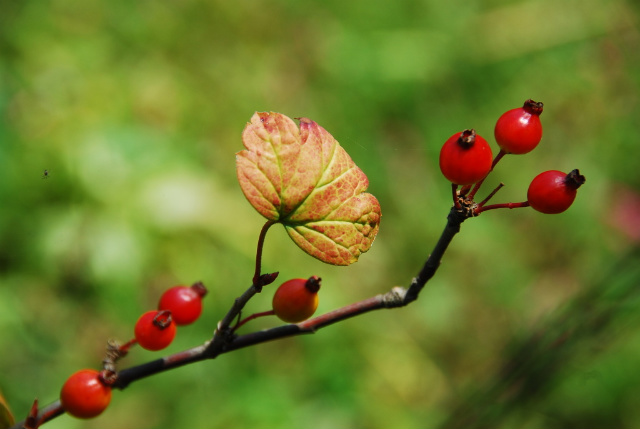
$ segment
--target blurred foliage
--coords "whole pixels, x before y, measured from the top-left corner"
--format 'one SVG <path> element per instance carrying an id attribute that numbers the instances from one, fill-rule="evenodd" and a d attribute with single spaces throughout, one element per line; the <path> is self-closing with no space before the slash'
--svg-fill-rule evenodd
<path id="1" fill-rule="evenodd" d="M 171 285 L 202 280 L 210 289 L 201 321 L 181 330 L 167 353 L 197 345 L 209 338 L 219 318 L 251 281 L 257 235 L 264 220 L 246 202 L 236 182 L 234 153 L 242 149 L 240 133 L 256 109 L 309 117 L 331 132 L 368 176 L 384 212 L 380 233 L 371 251 L 350 268 L 327 266 L 302 253 L 279 227 L 268 232 L 264 271 L 280 271 L 282 278 L 322 276 L 321 312 L 409 283 L 436 242 L 450 205 L 450 188 L 438 171 L 438 152 L 445 138 L 471 126 L 489 139 L 497 116 L 529 98 L 545 102 L 543 142 L 531 155 L 506 157 L 485 184 L 486 192 L 502 180 L 507 185 L 493 201 L 524 201 L 529 181 L 542 170 L 579 168 L 588 179 L 571 210 L 551 217 L 530 210 L 496 211 L 466 222 L 420 300 L 405 309 L 369 314 L 305 337 L 261 345 L 144 380 L 116 394 L 109 410 L 95 421 L 81 421 L 63 416 L 46 425 L 51 428 L 137 427 L 380 428 L 454 427 L 461 420 L 467 427 L 634 428 L 640 426 L 640 326 L 636 258 L 624 259 L 640 242 L 640 178 L 637 165 L 640 128 L 640 8 L 633 0 L 337 1 L 223 1 L 26 0 L 0 2 L 0 345 L 0 387 L 18 419 L 25 416 L 35 396 L 44 404 L 55 399 L 65 378 L 78 368 L 99 366 L 106 338 L 130 339 L 135 320 Z M 524 361 L 526 387 L 504 392 L 504 370 Z M 271 299 L 267 290 L 249 304 L 248 312 L 267 310 Z M 122 364 L 142 363 L 158 355 L 137 349 Z M 543 346 L 559 332 L 567 332 L 568 340 L 560 349 Z M 252 329 L 276 325 L 276 320 L 255 320 Z"/>

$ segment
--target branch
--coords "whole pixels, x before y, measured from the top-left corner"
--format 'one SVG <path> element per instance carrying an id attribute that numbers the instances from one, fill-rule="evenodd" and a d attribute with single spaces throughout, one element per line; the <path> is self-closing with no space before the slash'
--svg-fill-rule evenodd
<path id="1" fill-rule="evenodd" d="M 277 273 L 273 274 L 260 275 L 258 270 L 254 282 L 234 303 L 223 319 L 219 323 L 212 339 L 203 345 L 136 366 L 119 371 L 116 380 L 111 387 L 122 390 L 132 383 L 156 374 L 189 364 L 208 359 L 213 359 L 222 354 L 269 341 L 295 336 L 314 333 L 323 328 L 353 317 L 376 310 L 403 307 L 416 300 L 426 283 L 433 277 L 439 266 L 442 258 L 453 238 L 460 230 L 461 222 L 474 215 L 472 210 L 464 205 L 460 209 L 452 208 L 448 216 L 446 225 L 436 245 L 417 276 L 413 278 L 408 289 L 398 286 L 392 288 L 389 292 L 359 301 L 297 324 L 288 324 L 239 336 L 234 334 L 231 324 L 251 297 L 260 291 L 265 281 L 274 280 Z M 40 425 L 64 413 L 59 401 L 55 402 L 41 409 L 38 415 Z M 272 223 L 266 222 L 260 236 L 263 241 L 267 230 Z M 24 425 L 24 421 L 14 425 L 12 429 L 21 429 Z M 260 259 L 261 246 L 259 244 L 257 261 Z"/>
<path id="2" fill-rule="evenodd" d="M 342 321 L 374 310 L 399 307 L 406 305 L 404 300 L 406 293 L 406 289 L 399 287 L 394 287 L 391 291 L 345 306 L 322 315 L 296 324 L 289 324 L 236 337 L 224 352 L 227 352 L 273 340 L 305 334 L 311 334 L 323 328 Z"/>
<path id="3" fill-rule="evenodd" d="M 413 279 L 404 299 L 404 306 L 417 299 L 420 292 L 429 280 L 433 277 L 439 266 L 442 258 L 453 238 L 460 230 L 460 225 L 468 218 L 474 216 L 470 206 L 465 206 L 463 200 L 461 209 L 452 208 L 447 218 L 447 223 L 436 245 L 418 275 Z"/>

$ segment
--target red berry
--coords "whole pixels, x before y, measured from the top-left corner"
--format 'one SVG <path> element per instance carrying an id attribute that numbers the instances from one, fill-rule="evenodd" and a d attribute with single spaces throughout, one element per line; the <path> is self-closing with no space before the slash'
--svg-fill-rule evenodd
<path id="1" fill-rule="evenodd" d="M 494 131 L 495 138 L 499 146 L 504 152 L 512 154 L 524 154 L 529 152 L 537 146 L 542 137 L 542 126 L 539 117 L 543 110 L 543 103 L 534 101 L 530 99 L 524 102 L 523 107 L 510 110 L 504 113 L 497 121 Z"/>
<path id="2" fill-rule="evenodd" d="M 75 417 L 80 418 L 87 419 L 95 417 L 102 413 L 110 403 L 112 392 L 110 387 L 104 383 L 100 376 L 100 372 L 92 369 L 83 369 L 72 374 L 64 384 L 61 390 L 60 397 L 61 405 L 65 411 Z"/>
<path id="3" fill-rule="evenodd" d="M 170 310 L 174 323 L 180 326 L 190 324 L 197 320 L 202 312 L 202 298 L 206 295 L 207 291 L 203 284 L 199 282 L 190 287 L 186 286 L 176 286 L 171 288 L 164 292 L 159 301 L 158 310 Z"/>
<path id="4" fill-rule="evenodd" d="M 560 171 L 553 170 L 544 172 L 535 177 L 528 188 L 527 198 L 530 206 L 540 212 L 548 214 L 555 214 L 560 213 L 568 209 L 575 199 L 579 187 L 585 183 L 585 177 L 579 174 L 577 169 L 567 174 Z"/>
<path id="5" fill-rule="evenodd" d="M 452 135 L 444 144 L 440 153 L 439 163 L 441 171 L 446 178 L 453 183 L 459 185 L 470 185 L 481 180 L 488 174 L 491 169 L 493 157 L 491 149 L 486 140 L 480 136 L 476 134 L 475 130 L 471 129 Z"/>
<path id="6" fill-rule="evenodd" d="M 299 278 L 286 281 L 279 287 L 274 295 L 272 303 L 274 312 L 281 320 L 291 323 L 297 323 L 305 320 L 312 316 L 317 308 L 318 304 L 318 291 L 322 280 L 318 276 L 313 276 L 308 279 Z"/>
<path id="7" fill-rule="evenodd" d="M 176 324 L 173 322 L 170 311 L 163 310 L 161 311 L 150 311 L 143 314 L 136 323 L 134 331 L 137 342 L 145 349 L 155 351 L 160 350 L 168 346 L 173 340 L 176 334 Z"/>

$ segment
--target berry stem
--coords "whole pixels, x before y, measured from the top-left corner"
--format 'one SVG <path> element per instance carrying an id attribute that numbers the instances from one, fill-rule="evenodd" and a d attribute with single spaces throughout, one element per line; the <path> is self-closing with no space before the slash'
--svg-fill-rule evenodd
<path id="1" fill-rule="evenodd" d="M 504 208 L 512 209 L 516 208 L 529 207 L 529 201 L 514 203 L 507 203 L 495 204 L 487 206 L 478 206 L 475 211 L 476 215 L 486 211 L 495 209 Z"/>
<path id="2" fill-rule="evenodd" d="M 489 201 L 504 185 L 505 184 L 501 182 L 486 198 L 479 203 L 478 202 L 478 207 L 481 207 Z"/>
<path id="3" fill-rule="evenodd" d="M 474 185 L 473 189 L 469 194 L 468 199 L 472 200 L 486 178 L 493 170 L 497 164 L 506 154 L 507 153 L 502 150 L 500 150 L 500 151 L 493 160 L 491 168 L 485 177 Z"/>
<path id="4" fill-rule="evenodd" d="M 499 153 L 497 154 L 492 163 L 491 170 L 489 171 L 492 171 L 500 160 L 507 154 L 504 150 L 501 149 Z"/>
<path id="5" fill-rule="evenodd" d="M 466 196 L 471 189 L 472 187 L 472 185 L 464 185 L 466 186 L 462 186 L 458 194 L 461 198 L 462 197 Z"/>
<path id="6" fill-rule="evenodd" d="M 233 328 L 234 333 L 237 329 L 238 329 L 243 325 L 252 320 L 257 318 L 266 316 L 275 315 L 275 314 L 274 310 L 268 310 L 270 311 L 258 312 L 260 313 L 255 313 L 238 322 Z"/>
<path id="7" fill-rule="evenodd" d="M 460 202 L 459 202 L 457 190 L 458 186 L 457 184 L 452 183 L 452 194 L 454 205 L 455 210 L 460 210 L 461 208 Z"/>
<path id="8" fill-rule="evenodd" d="M 137 339 L 135 338 L 133 338 L 126 343 L 120 346 L 118 350 L 120 352 L 124 355 L 124 354 L 128 353 L 129 349 L 133 346 L 137 344 Z"/>

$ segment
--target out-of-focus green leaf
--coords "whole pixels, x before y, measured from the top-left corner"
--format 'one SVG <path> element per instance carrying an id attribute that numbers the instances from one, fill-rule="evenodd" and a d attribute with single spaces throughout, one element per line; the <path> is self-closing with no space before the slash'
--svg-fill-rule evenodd
<path id="1" fill-rule="evenodd" d="M 300 118 L 300 128 L 287 116 L 277 113 L 255 113 L 243 133 L 243 141 L 246 149 L 236 155 L 238 179 L 245 196 L 258 212 L 268 219 L 282 223 L 295 243 L 308 254 L 327 263 L 338 265 L 348 265 L 357 261 L 358 257 L 369 249 L 378 231 L 381 214 L 380 205 L 374 196 L 365 192 L 369 183 L 366 175 L 354 162 L 333 136 L 315 122 L 305 118 Z"/>

